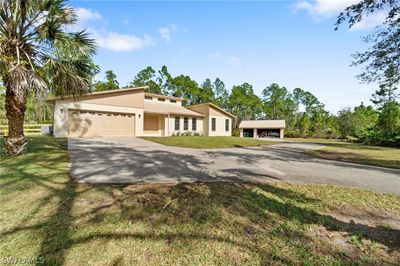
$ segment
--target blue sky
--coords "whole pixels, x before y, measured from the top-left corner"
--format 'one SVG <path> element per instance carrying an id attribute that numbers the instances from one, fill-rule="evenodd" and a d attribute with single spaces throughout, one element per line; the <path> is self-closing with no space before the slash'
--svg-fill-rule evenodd
<path id="1" fill-rule="evenodd" d="M 221 78 L 230 90 L 232 86 L 247 82 L 253 85 L 255 92 L 260 95 L 263 88 L 272 83 L 277 83 L 291 90 L 298 87 L 311 91 L 324 103 L 329 111 L 335 112 L 344 107 L 358 105 L 362 101 L 368 103 L 375 86 L 360 84 L 355 76 L 361 69 L 350 66 L 352 53 L 367 48 L 360 38 L 373 31 L 373 26 L 382 21 L 382 13 L 371 17 L 351 30 L 344 26 L 338 31 L 334 31 L 335 16 L 346 6 L 358 0 L 295 0 L 291 1 L 161 1 L 71 1 L 70 4 L 77 8 L 80 23 L 78 28 L 86 28 L 98 42 L 99 49 L 94 61 L 101 67 L 102 73 L 96 78 L 103 79 L 104 71 L 111 69 L 116 73 L 121 86 L 128 84 L 137 72 L 150 65 L 157 70 L 166 64 L 173 75 L 186 74 L 200 83 L 206 78 Z"/>

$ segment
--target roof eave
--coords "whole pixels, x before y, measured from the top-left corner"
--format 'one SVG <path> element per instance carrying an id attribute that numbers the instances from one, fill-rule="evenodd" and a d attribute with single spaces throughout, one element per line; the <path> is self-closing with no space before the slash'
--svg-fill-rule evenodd
<path id="1" fill-rule="evenodd" d="M 134 91 L 145 90 L 149 87 L 147 86 L 139 86 L 141 87 L 125 88 L 120 88 L 115 90 L 111 90 L 96 92 L 89 93 L 78 96 L 72 96 L 62 97 L 60 96 L 50 97 L 45 100 L 47 102 L 61 100 L 66 100 L 77 99 L 83 97 L 102 95 L 112 94 L 113 93 L 125 92 Z"/>
<path id="2" fill-rule="evenodd" d="M 196 113 L 187 113 L 171 112 L 163 112 L 147 110 L 144 110 L 144 113 L 152 114 L 169 115 L 176 115 L 189 116 L 206 117 L 202 114 Z"/>
<path id="3" fill-rule="evenodd" d="M 236 119 L 237 117 L 234 115 L 226 111 L 220 107 L 212 103 L 200 103 L 202 104 L 198 104 L 187 106 L 187 108 L 198 106 L 204 105 L 208 105 L 215 108 L 220 111 L 229 116 Z"/>

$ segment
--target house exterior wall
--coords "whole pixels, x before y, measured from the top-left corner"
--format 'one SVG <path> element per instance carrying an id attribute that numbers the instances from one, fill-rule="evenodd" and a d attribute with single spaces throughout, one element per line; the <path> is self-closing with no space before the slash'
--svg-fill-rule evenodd
<path id="1" fill-rule="evenodd" d="M 210 108 L 208 105 L 196 105 L 198 106 L 194 105 L 196 106 L 190 106 L 189 109 L 202 114 L 206 116 L 210 115 L 209 114 Z"/>
<path id="2" fill-rule="evenodd" d="M 81 98 L 83 99 L 78 99 L 79 102 L 84 103 L 97 104 L 115 106 L 122 107 L 135 108 L 139 108 L 144 109 L 144 90 L 139 90 L 137 91 L 120 91 L 113 93 L 111 93 L 105 97 L 104 95 L 91 95 Z"/>
<path id="3" fill-rule="evenodd" d="M 169 136 L 179 133 L 175 129 L 175 117 L 174 112 L 180 113 L 182 108 L 182 101 L 178 99 L 149 94 L 141 90 L 133 91 L 128 91 L 110 92 L 106 94 L 94 94 L 82 97 L 77 100 L 70 99 L 64 100 L 55 100 L 54 107 L 54 133 L 55 137 L 68 137 L 68 109 L 103 112 L 126 113 L 135 115 L 135 136 Z M 192 132 L 192 121 L 194 117 L 197 119 L 197 132 L 206 136 L 232 136 L 232 117 L 226 113 L 211 105 L 203 104 L 205 105 L 193 106 L 189 108 L 180 115 L 180 127 L 179 132 L 181 133 L 188 131 Z M 144 117 L 150 115 L 157 118 L 158 129 L 152 128 L 144 132 Z M 188 117 L 188 130 L 184 130 L 184 117 Z M 212 119 L 216 118 L 216 130 L 212 131 Z M 159 105 L 153 103 L 153 101 L 159 102 L 157 98 L 162 98 L 166 100 Z M 229 122 L 229 130 L 225 131 L 225 121 L 227 118 Z M 178 109 L 169 107 L 171 105 L 179 105 Z M 151 99 L 145 99 L 145 95 L 153 97 Z M 201 113 L 204 117 L 196 115 Z M 177 102 L 170 102 L 171 99 Z M 170 115 L 164 114 L 169 112 Z"/>
<path id="4" fill-rule="evenodd" d="M 232 120 L 231 118 L 227 116 L 215 115 L 210 115 L 207 117 L 208 123 L 208 136 L 231 136 L 232 132 Z M 212 118 L 215 118 L 216 120 L 216 127 L 214 132 L 212 129 Z M 229 121 L 229 131 L 226 131 L 225 128 L 225 120 L 228 119 Z"/>
<path id="5" fill-rule="evenodd" d="M 203 126 L 203 131 L 205 136 L 231 136 L 232 134 L 232 118 L 219 110 L 209 105 L 205 104 L 205 105 L 194 106 L 190 106 L 190 110 L 192 110 L 200 113 L 204 115 L 205 115 Z M 212 132 L 212 118 L 216 118 L 216 130 Z M 225 119 L 229 119 L 229 131 L 225 131 Z"/>
<path id="6" fill-rule="evenodd" d="M 214 108 L 210 106 L 208 109 L 208 115 L 213 116 L 219 116 L 226 117 L 230 118 L 230 117 L 218 110 L 217 110 Z"/>
<path id="7" fill-rule="evenodd" d="M 151 97 L 153 99 L 148 99 L 144 98 L 145 101 L 163 102 L 165 103 L 174 104 L 181 106 L 182 106 L 182 100 L 176 99 L 174 100 L 177 102 L 172 102 L 170 98 L 169 97 L 161 96 L 162 95 L 158 96 L 153 94 L 146 94 L 146 93 L 143 95 Z M 161 98 L 166 100 L 163 101 L 159 101 L 158 99 Z"/>
<path id="8" fill-rule="evenodd" d="M 167 136 L 176 135 L 179 131 L 179 133 L 188 132 L 193 132 L 192 127 L 192 121 L 193 117 L 189 116 L 181 115 L 170 115 L 170 118 L 167 117 L 169 128 L 167 128 L 165 132 L 168 132 Z M 203 129 L 203 123 L 204 119 L 200 117 L 196 117 L 197 121 L 197 130 L 196 130 L 198 133 L 203 135 L 204 134 Z M 178 116 L 180 117 L 180 130 L 178 131 L 175 130 L 175 117 Z M 189 119 L 189 126 L 188 130 L 184 130 L 184 117 L 188 117 Z"/>
<path id="9" fill-rule="evenodd" d="M 129 113 L 135 114 L 135 135 L 139 136 L 143 135 L 143 109 L 137 108 L 132 108 L 115 106 L 95 104 L 79 102 L 69 101 L 62 101 L 60 100 L 55 102 L 54 111 L 54 137 L 68 137 L 68 109 L 84 110 L 97 111 L 114 112 Z"/>

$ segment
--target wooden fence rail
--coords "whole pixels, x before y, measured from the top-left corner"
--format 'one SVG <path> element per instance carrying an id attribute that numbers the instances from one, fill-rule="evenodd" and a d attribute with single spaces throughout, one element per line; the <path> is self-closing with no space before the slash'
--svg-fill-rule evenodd
<path id="1" fill-rule="evenodd" d="M 51 126 L 51 124 L 25 124 L 24 127 L 24 131 L 25 135 L 38 135 L 42 134 L 42 126 Z M 0 125 L 0 136 L 7 136 L 8 134 L 8 125 Z"/>

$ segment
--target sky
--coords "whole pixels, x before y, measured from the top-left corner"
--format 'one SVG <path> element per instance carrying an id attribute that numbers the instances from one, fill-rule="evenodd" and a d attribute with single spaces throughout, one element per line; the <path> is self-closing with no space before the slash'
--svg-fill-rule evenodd
<path id="1" fill-rule="evenodd" d="M 113 70 L 121 86 L 127 85 L 139 71 L 150 65 L 157 71 L 165 64 L 172 75 L 187 74 L 200 84 L 207 78 L 214 79 L 218 77 L 225 82 L 227 88 L 247 82 L 253 85 L 254 92 L 260 96 L 263 89 L 272 83 L 276 83 L 290 90 L 299 87 L 316 95 L 329 111 L 335 113 L 342 108 L 356 106 L 363 102 L 370 105 L 370 97 L 375 89 L 375 85 L 360 84 L 355 76 L 361 71 L 360 67 L 350 67 L 352 53 L 364 50 L 369 46 L 362 42 L 362 37 L 373 31 L 375 26 L 384 19 L 384 14 L 380 13 L 371 16 L 351 29 L 344 25 L 337 31 L 334 30 L 335 18 L 341 10 L 358 0 L 303 0 L 281 1 L 128 1 L 69 1 L 76 10 L 79 20 L 76 29 L 87 29 L 98 44 L 99 48 L 93 61 L 100 66 L 102 71 L 95 79 L 103 80 L 105 70 Z"/>

